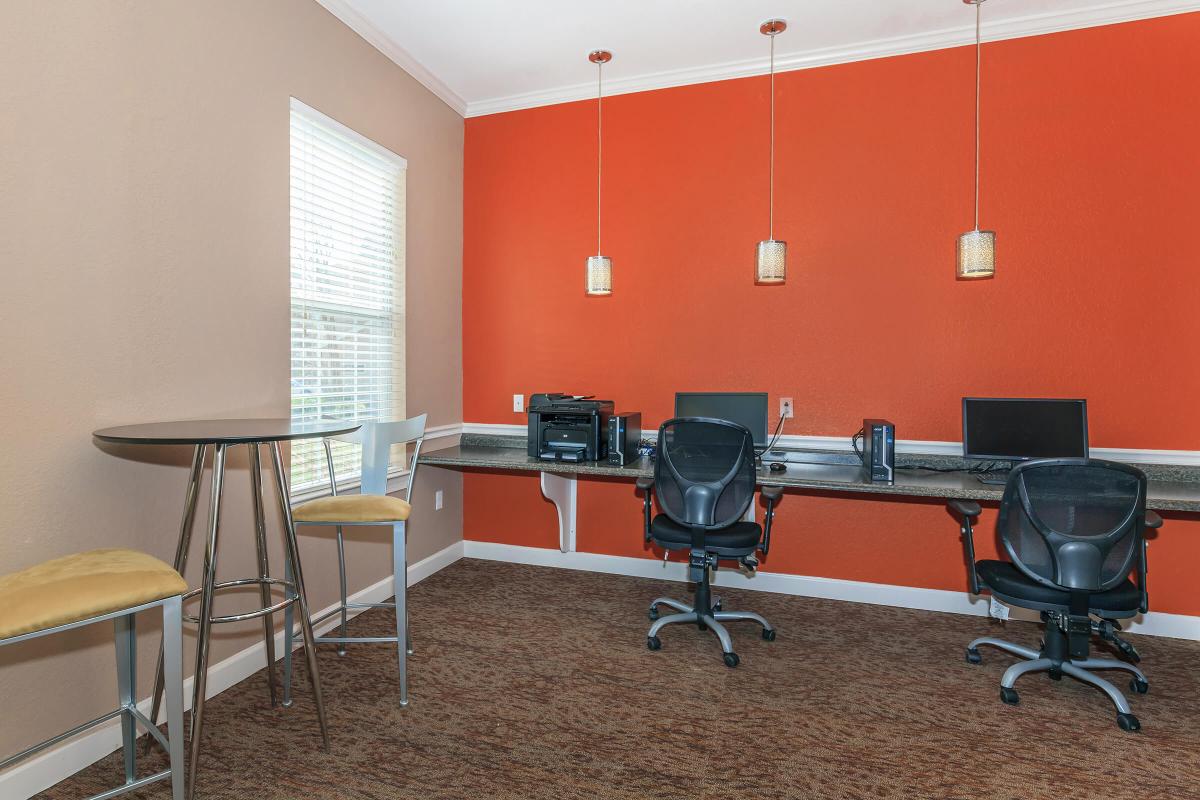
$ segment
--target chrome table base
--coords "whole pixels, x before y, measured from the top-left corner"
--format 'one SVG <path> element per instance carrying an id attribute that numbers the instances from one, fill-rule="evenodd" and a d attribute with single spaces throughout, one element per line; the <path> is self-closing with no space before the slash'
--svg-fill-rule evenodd
<path id="1" fill-rule="evenodd" d="M 185 503 L 174 567 L 182 574 L 186 567 L 207 448 L 213 447 L 211 491 L 202 587 L 188 594 L 201 596 L 198 617 L 187 618 L 198 623 L 199 629 L 193 689 L 187 785 L 189 800 L 194 796 L 202 735 L 212 624 L 262 617 L 267 658 L 267 682 L 272 705 L 278 702 L 275 660 L 273 613 L 286 609 L 290 617 L 293 604 L 298 606 L 307 663 L 324 749 L 329 751 L 329 738 L 316 657 L 316 643 L 313 633 L 289 497 L 287 478 L 279 443 L 273 440 L 269 445 L 278 501 L 284 522 L 286 577 L 282 580 L 270 578 L 267 551 L 259 442 L 249 442 L 251 493 L 254 516 L 258 571 L 256 578 L 217 582 L 217 559 L 226 453 L 231 443 L 196 444 L 185 496 Z M 259 586 L 262 608 L 247 613 L 217 617 L 213 613 L 214 596 L 218 589 L 255 584 Z M 157 721 L 163 688 L 163 661 L 160 647 L 150 719 Z M 284 585 L 286 596 L 282 603 L 272 604 L 270 585 Z"/>

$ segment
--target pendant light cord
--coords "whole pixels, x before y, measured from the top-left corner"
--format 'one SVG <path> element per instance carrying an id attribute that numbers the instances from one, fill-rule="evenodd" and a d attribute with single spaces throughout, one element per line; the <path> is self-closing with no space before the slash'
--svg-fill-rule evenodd
<path id="1" fill-rule="evenodd" d="M 598 159 L 597 182 L 597 256 L 602 256 L 601 239 L 601 191 L 602 169 L 602 74 L 603 62 L 598 60 L 598 100 L 597 109 L 598 131 Z"/>
<path id="2" fill-rule="evenodd" d="M 769 239 L 773 241 L 774 170 L 775 154 L 775 83 L 774 68 L 775 34 L 773 33 L 769 36 L 770 40 L 770 147 L 769 170 Z"/>
<path id="3" fill-rule="evenodd" d="M 979 231 L 980 181 L 980 131 L 981 127 L 980 118 L 981 70 L 981 10 L 982 0 L 976 0 L 976 66 L 975 111 L 975 231 Z"/>

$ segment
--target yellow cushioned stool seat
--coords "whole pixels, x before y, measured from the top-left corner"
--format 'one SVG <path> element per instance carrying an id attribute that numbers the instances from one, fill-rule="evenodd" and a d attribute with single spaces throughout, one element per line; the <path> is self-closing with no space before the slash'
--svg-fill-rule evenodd
<path id="1" fill-rule="evenodd" d="M 378 523 L 406 521 L 411 513 L 411 505 L 402 499 L 385 495 L 368 495 L 356 494 L 324 497 L 304 503 L 294 509 L 293 514 L 295 522 L 312 523 Z"/>
<path id="2" fill-rule="evenodd" d="M 75 554 L 45 562 L 14 573 L 0 576 L 0 639 L 7 638 L 72 623 L 185 593 L 188 585 L 174 568 L 149 555 L 129 549 L 109 548 Z"/>

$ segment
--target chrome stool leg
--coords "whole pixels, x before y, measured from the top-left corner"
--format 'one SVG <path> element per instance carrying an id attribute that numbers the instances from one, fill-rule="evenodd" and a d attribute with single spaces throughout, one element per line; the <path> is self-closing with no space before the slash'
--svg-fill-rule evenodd
<path id="1" fill-rule="evenodd" d="M 117 617 L 114 621 L 118 686 L 118 703 L 121 710 L 122 748 L 124 763 L 125 785 L 131 784 L 136 780 L 137 762 L 137 735 L 136 720 L 130 710 L 136 705 L 136 615 L 129 614 Z"/>
<path id="2" fill-rule="evenodd" d="M 293 661 L 294 655 L 294 614 L 295 602 L 286 607 L 284 613 L 285 621 L 284 626 L 283 705 L 285 707 L 291 707 L 293 703 L 292 692 Z M 285 547 L 285 580 L 290 584 L 294 585 L 293 571 L 291 565 L 291 559 Z M 295 593 L 291 588 L 287 588 L 284 595 L 289 598 L 295 598 Z"/>
<path id="3" fill-rule="evenodd" d="M 181 575 L 185 573 L 200 489 L 200 485 L 207 445 L 199 444 L 195 448 L 185 496 L 184 509 L 173 567 Z M 164 645 L 160 643 L 153 688 L 150 719 L 157 724 L 163 692 L 164 674 Z M 144 751 L 149 752 L 151 744 L 148 736 Z"/>
<path id="4" fill-rule="evenodd" d="M 185 800 L 185 778 L 183 704 L 182 605 L 180 598 L 172 598 L 163 603 L 163 638 L 162 647 L 164 654 L 166 708 L 167 712 L 168 750 L 172 787 L 172 800 Z"/>
<path id="5" fill-rule="evenodd" d="M 336 528 L 336 539 L 338 559 L 340 594 L 340 637 L 344 640 L 347 636 L 348 619 L 347 594 L 347 584 L 345 560 L 343 526 L 339 525 Z M 337 644 L 337 652 L 339 656 L 346 656 L 346 644 L 343 640 Z"/>
<path id="6" fill-rule="evenodd" d="M 394 535 L 393 548 L 393 572 L 395 607 L 397 631 L 397 643 L 400 691 L 400 706 L 408 706 L 407 665 L 408 641 L 407 636 L 407 598 L 406 522 L 401 521 L 393 526 Z"/>

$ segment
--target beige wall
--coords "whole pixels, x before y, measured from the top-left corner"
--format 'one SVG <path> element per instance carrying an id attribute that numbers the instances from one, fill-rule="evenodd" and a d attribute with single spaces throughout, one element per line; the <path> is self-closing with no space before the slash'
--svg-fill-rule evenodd
<path id="1" fill-rule="evenodd" d="M 408 159 L 408 411 L 429 413 L 431 427 L 461 420 L 461 273 L 463 119 L 311 0 L 107 0 L 0 0 L 0 354 L 0 496 L 5 513 L 0 533 L 0 573 L 74 551 L 114 544 L 138 548 L 169 560 L 174 550 L 188 455 L 185 450 L 103 452 L 91 439 L 90 431 L 107 425 L 176 418 L 286 416 L 289 408 L 288 97 L 295 96 Z M 115 689 L 110 631 L 106 628 L 0 650 L 0 755 L 111 707 Z M 461 477 L 429 468 L 418 481 L 410 563 L 461 538 Z M 237 452 L 228 479 L 219 573 L 224 579 L 253 573 L 245 455 Z M 301 540 L 313 608 L 324 607 L 336 597 L 331 541 L 311 534 Z M 389 574 L 387 535 L 349 548 L 352 589 L 369 585 Z M 257 626 L 224 627 L 214 645 L 214 663 L 254 642 Z M 144 637 L 139 692 L 146 696 L 157 637 Z M 202 513 L 186 576 L 198 585 Z M 272 515 L 270 536 L 276 573 L 282 566 L 278 527 Z M 444 488 L 447 507 L 433 513 L 432 493 Z M 236 596 L 217 608 L 247 607 Z"/>

